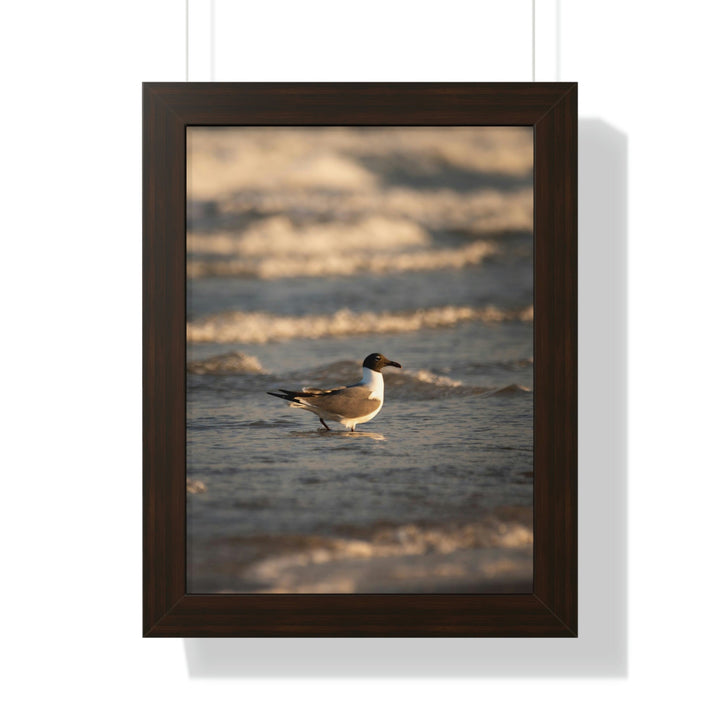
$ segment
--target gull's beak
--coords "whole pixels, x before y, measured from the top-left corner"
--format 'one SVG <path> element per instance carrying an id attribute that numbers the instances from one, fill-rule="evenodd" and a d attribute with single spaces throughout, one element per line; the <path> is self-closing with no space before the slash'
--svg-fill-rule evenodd
<path id="1" fill-rule="evenodd" d="M 391 360 L 387 360 L 385 364 L 391 366 L 398 367 L 396 368 L 400 368 L 403 366 L 397 362 Z"/>

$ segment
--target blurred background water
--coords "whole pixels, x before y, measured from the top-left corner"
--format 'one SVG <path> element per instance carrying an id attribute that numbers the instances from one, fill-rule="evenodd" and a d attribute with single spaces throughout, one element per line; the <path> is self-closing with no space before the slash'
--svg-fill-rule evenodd
<path id="1" fill-rule="evenodd" d="M 533 384 L 532 130 L 528 128 L 192 128 L 188 129 L 187 339 L 187 542 L 188 592 L 529 592 L 532 586 Z M 379 415 L 353 433 L 324 431 L 317 418 L 265 393 L 276 388 L 329 387 L 358 381 L 363 357 L 378 351 L 404 366 L 385 370 L 385 403 Z"/>

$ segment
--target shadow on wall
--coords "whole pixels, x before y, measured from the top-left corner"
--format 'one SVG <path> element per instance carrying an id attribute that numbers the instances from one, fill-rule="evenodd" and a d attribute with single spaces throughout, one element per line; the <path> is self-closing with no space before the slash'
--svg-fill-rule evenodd
<path id="1" fill-rule="evenodd" d="M 190 677 L 411 677 L 426 676 L 475 677 L 624 677 L 627 672 L 627 137 L 599 119 L 579 120 L 579 569 L 579 639 L 315 639 L 293 638 L 229 639 L 185 639 L 184 644 Z"/>

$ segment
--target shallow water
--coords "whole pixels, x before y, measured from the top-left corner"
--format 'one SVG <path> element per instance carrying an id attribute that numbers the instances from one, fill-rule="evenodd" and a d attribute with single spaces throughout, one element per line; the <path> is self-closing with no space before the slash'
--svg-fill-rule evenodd
<path id="1" fill-rule="evenodd" d="M 529 131 L 359 130 L 283 131 L 276 143 L 271 130 L 230 131 L 194 129 L 189 144 L 187 452 L 188 592 L 453 592 L 530 591 L 532 572 L 533 395 L 532 302 L 531 170 L 532 140 Z M 265 393 L 276 389 L 349 384 L 360 379 L 362 357 L 379 351 L 404 366 L 385 370 L 385 403 L 378 416 L 351 434 L 335 423 L 327 433 L 316 417 Z M 271 169 L 258 175 L 227 170 L 240 157 Z"/>

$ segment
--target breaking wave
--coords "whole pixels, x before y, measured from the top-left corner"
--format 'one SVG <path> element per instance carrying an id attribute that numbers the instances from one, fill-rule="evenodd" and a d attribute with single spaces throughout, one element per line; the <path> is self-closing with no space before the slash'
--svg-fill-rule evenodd
<path id="1" fill-rule="evenodd" d="M 423 271 L 476 264 L 499 249 L 483 240 L 507 233 L 531 234 L 533 227 L 533 133 L 523 128 L 422 128 L 382 129 L 362 128 L 285 129 L 242 128 L 210 129 L 193 128 L 188 134 L 188 276 L 231 276 L 267 278 Z"/>
<path id="2" fill-rule="evenodd" d="M 509 509 L 475 522 L 443 527 L 414 524 L 376 528 L 365 538 L 353 532 L 353 537 L 302 536 L 282 539 L 280 547 L 268 557 L 253 563 L 242 572 L 245 580 L 257 585 L 260 591 L 275 592 L 360 592 L 370 576 L 375 585 L 385 582 L 396 587 L 399 580 L 410 590 L 414 582 L 437 584 L 438 588 L 464 584 L 467 577 L 475 577 L 475 585 L 512 584 L 527 582 L 531 576 L 533 535 L 532 522 L 527 511 Z"/>
<path id="3" fill-rule="evenodd" d="M 284 188 L 307 188 L 316 191 L 355 192 L 378 186 L 398 167 L 412 166 L 417 176 L 425 177 L 440 173 L 456 172 L 500 175 L 512 178 L 526 178 L 533 168 L 533 133 L 527 128 L 343 128 L 191 128 L 188 133 L 189 189 L 192 198 L 201 199 L 242 191 Z"/>
<path id="4" fill-rule="evenodd" d="M 293 277 L 322 277 L 332 275 L 355 275 L 363 273 L 382 275 L 407 272 L 426 272 L 432 270 L 458 269 L 472 265 L 478 265 L 486 258 L 499 252 L 496 244 L 485 240 L 479 240 L 458 248 L 424 248 L 422 232 L 418 232 L 415 236 L 406 235 L 407 243 L 399 247 L 416 246 L 410 250 L 357 250 L 357 242 L 350 241 L 346 247 L 343 240 L 321 250 L 321 236 L 306 244 L 304 240 L 290 241 L 297 247 L 293 253 L 282 249 L 264 256 L 251 254 L 242 258 L 234 256 L 221 260 L 187 260 L 188 277 L 249 277 L 266 279 Z"/>
<path id="5" fill-rule="evenodd" d="M 472 307 L 445 306 L 404 312 L 354 312 L 348 309 L 342 309 L 327 315 L 283 316 L 260 312 L 245 312 L 237 311 L 222 313 L 192 321 L 187 324 L 187 341 L 193 343 L 247 343 L 260 344 L 304 338 L 313 339 L 375 333 L 404 333 L 423 329 L 451 327 L 461 322 L 478 321 L 485 323 L 498 323 L 510 321 L 533 322 L 533 306 L 520 309 L 503 309 L 492 306 L 478 308 Z"/>
<path id="6" fill-rule="evenodd" d="M 451 397 L 465 397 L 473 395 L 488 397 L 496 395 L 507 396 L 531 392 L 530 388 L 517 384 L 513 384 L 501 387 L 486 387 L 474 385 L 467 385 L 459 381 L 446 376 L 436 375 L 426 370 L 397 372 L 389 371 L 384 372 L 385 382 L 395 400 L 432 400 Z"/>
<path id="7" fill-rule="evenodd" d="M 531 188 L 506 192 L 487 190 L 462 192 L 446 189 L 431 190 L 396 187 L 376 191 L 355 193 L 342 198 L 342 204 L 332 195 L 296 190 L 273 190 L 262 193 L 244 192 L 218 202 L 213 211 L 230 217 L 252 213 L 287 216 L 299 223 L 312 219 L 316 222 L 335 217 L 340 222 L 361 222 L 367 217 L 381 216 L 391 220 L 402 219 L 417 223 L 431 230 L 453 230 L 465 233 L 494 234 L 513 232 L 531 232 L 533 227 L 533 193 Z"/>
<path id="8" fill-rule="evenodd" d="M 474 385 L 467 385 L 462 382 L 443 375 L 437 375 L 425 370 L 416 371 L 388 371 L 384 372 L 385 382 L 395 400 L 431 400 L 450 397 L 463 397 L 474 395 L 489 397 L 494 395 L 507 396 L 531 392 L 530 388 L 517 384 L 513 384 L 501 387 L 486 387 Z"/>
<path id="9" fill-rule="evenodd" d="M 500 388 L 489 390 L 486 394 L 489 396 L 497 396 L 512 395 L 520 393 L 526 393 L 531 392 L 530 388 L 516 383 L 511 384 Z"/>
<path id="10" fill-rule="evenodd" d="M 250 374 L 263 374 L 266 372 L 263 368 L 260 362 L 256 357 L 238 352 L 229 352 L 202 360 L 190 362 L 187 366 L 187 372 L 199 375 L 227 375 Z"/>
<path id="11" fill-rule="evenodd" d="M 338 248 L 345 252 L 354 251 L 382 251 L 403 249 L 409 247 L 426 247 L 430 245 L 429 235 L 417 224 L 408 220 L 375 216 L 367 217 L 356 223 L 335 222 L 317 223 L 298 226 L 285 216 L 273 216 L 253 224 L 243 233 L 188 234 L 188 251 L 192 253 L 207 254 L 234 255 L 246 257 L 268 257 L 285 255 L 323 255 Z"/>
<path id="12" fill-rule="evenodd" d="M 207 490 L 206 484 L 202 481 L 189 478 L 186 478 L 186 490 L 187 494 L 193 495 L 198 494 L 205 493 Z"/>

